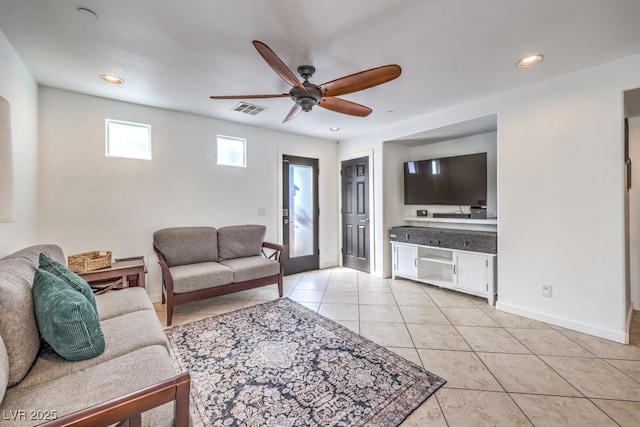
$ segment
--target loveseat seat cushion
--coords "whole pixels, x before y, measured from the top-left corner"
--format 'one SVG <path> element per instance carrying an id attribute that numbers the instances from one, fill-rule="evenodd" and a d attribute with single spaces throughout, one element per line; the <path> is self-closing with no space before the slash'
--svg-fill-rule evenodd
<path id="1" fill-rule="evenodd" d="M 164 228 L 153 233 L 153 242 L 156 247 L 164 257 L 169 267 L 188 264 L 218 261 L 218 249 L 217 232 L 215 228 L 204 226 L 196 227 L 182 227 Z"/>
<path id="2" fill-rule="evenodd" d="M 141 310 L 112 318 L 101 322 L 102 329 L 106 344 L 104 353 L 94 358 L 81 361 L 69 362 L 49 348 L 43 349 L 29 373 L 19 385 L 30 386 L 50 381 L 77 371 L 89 368 L 130 353 L 141 348 L 154 345 L 159 345 L 165 347 L 165 356 L 168 356 L 169 345 L 165 334 L 155 312 L 150 310 Z"/>
<path id="3" fill-rule="evenodd" d="M 96 304 L 99 317 L 101 321 L 136 311 L 143 310 L 148 310 L 155 311 L 152 303 L 147 294 L 145 289 L 140 287 L 132 287 L 96 295 Z"/>
<path id="4" fill-rule="evenodd" d="M 0 413 L 9 414 L 24 411 L 27 415 L 32 411 L 56 411 L 57 418 L 143 388 L 173 377 L 177 374 L 165 347 L 156 345 L 145 347 L 105 362 L 40 384 L 28 386 L 22 384 L 7 390 L 5 398 L 0 407 Z M 143 425 L 171 425 L 172 410 L 165 405 L 157 409 L 164 412 L 169 419 L 150 421 L 147 413 L 143 413 Z M 32 426 L 35 420 L 13 420 L 10 425 L 15 426 Z"/>
<path id="5" fill-rule="evenodd" d="M 59 246 L 48 244 L 28 247 L 0 259 L 0 335 L 4 340 L 9 361 L 9 375 L 8 386 L 10 387 L 23 379 L 37 356 L 40 345 L 40 337 L 33 308 L 33 302 L 31 288 L 41 252 L 46 253 L 50 258 L 59 262 L 65 262 L 63 252 Z"/>
<path id="6" fill-rule="evenodd" d="M 195 264 L 174 266 L 169 269 L 173 280 L 173 292 L 177 294 L 190 292 L 229 284 L 233 282 L 233 274 L 231 270 L 217 262 L 205 262 Z"/>
<path id="7" fill-rule="evenodd" d="M 233 271 L 233 283 L 242 282 L 271 276 L 275 276 L 279 274 L 280 266 L 278 262 L 268 259 L 262 256 L 253 256 L 251 257 L 240 258 L 221 261 L 221 264 L 229 268 Z"/>
<path id="8" fill-rule="evenodd" d="M 244 257 L 257 256 L 261 254 L 262 245 L 265 237 L 266 227 L 262 225 L 242 225 L 238 226 L 231 226 L 223 227 L 218 229 L 218 253 L 220 261 Z"/>

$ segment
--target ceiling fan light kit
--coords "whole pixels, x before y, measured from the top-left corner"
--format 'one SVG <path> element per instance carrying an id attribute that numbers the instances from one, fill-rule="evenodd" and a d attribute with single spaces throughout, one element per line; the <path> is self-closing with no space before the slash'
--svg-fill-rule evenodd
<path id="1" fill-rule="evenodd" d="M 294 101 L 294 105 L 282 122 L 289 121 L 296 117 L 301 111 L 308 112 L 316 105 L 329 110 L 344 114 L 361 117 L 366 117 L 372 112 L 371 108 L 336 97 L 370 88 L 390 81 L 398 77 L 401 73 L 401 67 L 394 64 L 382 66 L 346 76 L 320 85 L 312 84 L 309 80 L 315 72 L 315 67 L 311 65 L 301 65 L 296 69 L 305 81 L 301 82 L 298 78 L 265 43 L 255 40 L 253 44 L 257 51 L 278 75 L 293 88 L 288 93 L 267 95 L 211 96 L 210 99 L 252 99 L 289 97 Z"/>

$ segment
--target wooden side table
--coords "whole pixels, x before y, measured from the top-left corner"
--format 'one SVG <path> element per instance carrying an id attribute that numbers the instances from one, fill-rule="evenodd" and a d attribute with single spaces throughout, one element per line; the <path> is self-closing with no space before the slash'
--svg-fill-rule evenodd
<path id="1" fill-rule="evenodd" d="M 96 293 L 103 293 L 113 289 L 118 289 L 126 287 L 140 287 L 145 288 L 145 274 L 147 270 L 145 265 L 143 259 L 130 260 L 115 262 L 109 267 L 97 270 L 89 271 L 78 274 L 89 283 Z"/>

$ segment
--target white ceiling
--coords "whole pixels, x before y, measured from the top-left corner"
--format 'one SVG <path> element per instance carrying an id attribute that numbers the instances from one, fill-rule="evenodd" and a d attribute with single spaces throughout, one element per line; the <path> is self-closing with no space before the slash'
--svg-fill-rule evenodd
<path id="1" fill-rule="evenodd" d="M 480 97 L 509 90 L 627 56 L 640 53 L 640 0 L 263 0 L 109 0 L 1 0 L 0 5 L 0 28 L 40 84 L 94 95 L 286 131 L 338 140 L 369 133 L 388 125 Z M 373 108 L 373 114 L 363 119 L 316 108 L 287 123 L 280 123 L 292 106 L 290 98 L 250 101 L 268 108 L 255 117 L 231 111 L 236 101 L 209 100 L 209 95 L 266 94 L 289 92 L 287 84 L 264 62 L 251 43 L 253 39 L 265 42 L 295 72 L 298 65 L 310 63 L 318 69 L 311 81 L 320 84 L 342 76 L 386 64 L 397 63 L 404 69 L 401 76 L 393 82 L 342 97 Z M 514 65 L 518 58 L 534 53 L 543 53 L 546 59 L 536 67 L 521 70 Z M 115 74 L 125 79 L 123 86 L 111 86 L 98 79 L 99 74 Z M 98 15 L 97 20 L 77 12 L 78 7 L 88 7 Z M 331 126 L 341 127 L 340 132 L 329 132 Z"/>

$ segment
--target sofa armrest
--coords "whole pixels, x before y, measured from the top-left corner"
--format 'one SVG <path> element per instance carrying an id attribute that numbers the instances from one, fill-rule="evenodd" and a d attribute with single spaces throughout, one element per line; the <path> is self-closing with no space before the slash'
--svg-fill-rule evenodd
<path id="1" fill-rule="evenodd" d="M 286 248 L 285 246 L 273 243 L 267 242 L 263 242 L 262 247 L 273 250 L 273 252 L 268 255 L 263 251 L 264 256 L 268 258 L 268 259 L 272 259 L 278 262 L 283 266 Z"/>
<path id="2" fill-rule="evenodd" d="M 127 420 L 130 427 L 141 426 L 141 413 L 175 400 L 174 415 L 174 426 L 179 427 L 189 427 L 190 373 L 184 373 L 175 377 L 137 391 L 59 418 L 40 425 L 47 427 L 70 426 L 98 426 L 109 425 Z"/>
<path id="3" fill-rule="evenodd" d="M 284 260 L 286 252 L 286 247 L 282 245 L 277 244 L 268 242 L 263 242 L 262 247 L 262 252 L 265 257 L 277 261 L 279 264 L 279 273 L 278 284 L 280 296 L 282 297 L 283 288 L 284 264 Z M 266 248 L 272 250 L 273 252 L 267 255 L 264 250 Z"/>
<path id="4" fill-rule="evenodd" d="M 169 267 L 164 257 L 154 243 L 153 247 L 157 257 L 160 266 L 162 271 L 162 279 L 166 296 L 173 295 L 173 282 Z M 165 301 L 165 292 L 163 292 L 162 299 L 162 303 L 166 302 Z"/>

